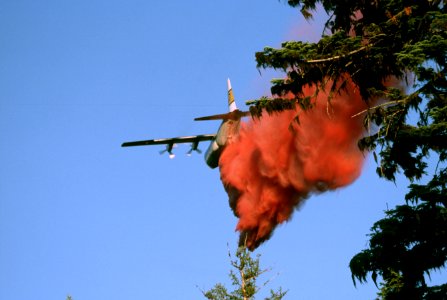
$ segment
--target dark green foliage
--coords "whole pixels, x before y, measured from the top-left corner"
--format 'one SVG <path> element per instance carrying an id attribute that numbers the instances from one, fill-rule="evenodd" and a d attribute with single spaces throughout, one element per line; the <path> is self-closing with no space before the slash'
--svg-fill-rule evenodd
<path id="1" fill-rule="evenodd" d="M 307 43 L 299 41 L 290 41 L 283 43 L 281 49 L 265 48 L 263 52 L 256 53 L 257 67 L 281 69 L 287 72 L 287 77 L 282 80 L 277 80 L 273 83 L 272 90 L 273 95 L 283 96 L 291 93 L 299 100 L 303 86 L 317 83 L 321 86 L 329 79 L 333 81 L 332 89 L 336 89 L 336 83 L 343 81 L 348 73 L 366 99 L 387 93 L 385 80 L 392 76 L 402 79 L 412 72 L 421 83 L 428 78 L 437 77 L 444 82 L 445 93 L 445 68 L 430 71 L 424 63 L 430 61 L 440 66 L 445 65 L 447 26 L 447 14 L 439 1 L 287 1 L 293 6 L 299 6 L 308 15 L 317 3 L 322 3 L 330 17 L 325 26 L 333 34 L 323 36 L 318 43 Z"/>
<path id="2" fill-rule="evenodd" d="M 270 269 L 261 269 L 259 263 L 260 254 L 255 257 L 257 258 L 252 258 L 249 250 L 245 247 L 239 247 L 236 253 L 236 259 L 232 259 L 230 252 L 229 255 L 231 264 L 235 271 L 231 270 L 229 275 L 233 286 L 235 289 L 233 291 L 229 292 L 225 286 L 220 283 L 216 284 L 211 290 L 202 293 L 207 299 L 214 300 L 252 300 L 262 287 L 266 285 L 269 281 L 264 282 L 261 286 L 258 286 L 257 281 L 262 274 L 266 273 Z M 280 287 L 277 291 L 270 290 L 270 297 L 265 298 L 265 300 L 280 300 L 286 295 L 287 291 L 283 291 Z"/>
<path id="3" fill-rule="evenodd" d="M 365 282 L 370 274 L 374 282 L 381 276 L 379 297 L 386 299 L 446 299 L 447 284 L 429 287 L 425 281 L 430 272 L 444 267 L 447 260 L 447 195 L 446 191 L 447 129 L 447 6 L 444 0 L 385 0 L 381 1 L 345 0 L 287 0 L 288 4 L 299 9 L 305 18 L 310 18 L 317 5 L 322 5 L 329 17 L 325 24 L 325 33 L 317 43 L 294 41 L 284 42 L 279 50 L 268 47 L 256 54 L 258 68 L 271 68 L 283 70 L 286 74 L 285 78 L 272 81 L 273 99 L 265 98 L 250 102 L 252 115 L 261 117 L 263 111 L 271 113 L 294 108 L 298 105 L 305 109 L 312 108 L 314 95 L 304 95 L 303 88 L 312 84 L 318 90 L 329 89 L 329 95 L 342 91 L 348 79 L 352 81 L 370 108 L 353 116 L 364 118 L 365 127 L 372 133 L 359 141 L 359 149 L 372 152 L 378 165 L 377 172 L 380 177 L 394 181 L 397 173 L 402 173 L 411 183 L 404 203 L 386 212 L 386 217 L 376 222 L 371 229 L 369 248 L 354 256 L 350 264 L 354 281 Z"/>
<path id="4" fill-rule="evenodd" d="M 424 274 L 430 274 L 430 270 L 435 270 L 444 267 L 447 255 L 447 211 L 444 206 L 433 203 L 424 203 L 417 206 L 404 205 L 398 206 L 394 209 L 386 212 L 387 217 L 375 223 L 371 230 L 369 249 L 363 251 L 355 256 L 351 261 L 350 266 L 353 276 L 353 280 L 366 281 L 367 273 L 372 272 L 374 282 L 376 282 L 377 275 L 381 275 L 387 286 L 394 285 L 398 282 L 399 286 L 388 292 L 387 297 L 395 294 L 402 299 L 410 299 L 412 295 L 420 295 L 414 298 L 421 298 L 424 293 L 437 287 L 428 288 L 425 281 Z"/>

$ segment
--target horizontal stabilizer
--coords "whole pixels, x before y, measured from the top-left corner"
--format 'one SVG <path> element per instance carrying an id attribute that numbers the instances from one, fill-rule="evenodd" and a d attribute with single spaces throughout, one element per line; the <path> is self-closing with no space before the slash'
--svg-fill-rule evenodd
<path id="1" fill-rule="evenodd" d="M 251 115 L 249 111 L 241 111 L 237 109 L 233 111 L 228 113 L 223 114 L 219 114 L 208 116 L 196 118 L 194 119 L 195 121 L 214 120 L 238 120 L 242 118 L 243 117 Z"/>

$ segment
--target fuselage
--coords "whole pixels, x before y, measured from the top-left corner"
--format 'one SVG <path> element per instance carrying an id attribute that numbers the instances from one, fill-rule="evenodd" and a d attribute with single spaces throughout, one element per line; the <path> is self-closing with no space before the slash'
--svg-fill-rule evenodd
<path id="1" fill-rule="evenodd" d="M 121 147 L 153 145 L 166 145 L 166 150 L 161 151 L 160 153 L 169 153 L 170 159 L 174 157 L 172 150 L 175 144 L 180 143 L 191 143 L 191 150 L 186 154 L 190 155 L 194 151 L 201 152 L 198 148 L 199 143 L 203 141 L 212 141 L 205 154 L 205 161 L 210 168 L 214 168 L 218 167 L 221 154 L 227 145 L 233 141 L 238 136 L 239 132 L 241 118 L 250 114 L 248 111 L 240 111 L 237 107 L 234 98 L 230 81 L 228 78 L 227 82 L 228 94 L 227 92 L 228 101 L 228 108 L 229 112 L 227 113 L 195 118 L 194 121 L 217 120 L 223 120 L 216 134 L 204 134 L 192 136 L 184 136 L 171 138 L 159 139 L 143 140 L 123 143 Z"/>
<path id="2" fill-rule="evenodd" d="M 210 168 L 214 168 L 218 167 L 219 159 L 222 152 L 228 144 L 232 142 L 236 138 L 239 133 L 240 123 L 240 119 L 235 120 L 229 119 L 223 121 L 220 126 L 218 130 L 217 134 L 214 140 L 210 144 L 205 154 L 205 160 L 207 164 Z"/>

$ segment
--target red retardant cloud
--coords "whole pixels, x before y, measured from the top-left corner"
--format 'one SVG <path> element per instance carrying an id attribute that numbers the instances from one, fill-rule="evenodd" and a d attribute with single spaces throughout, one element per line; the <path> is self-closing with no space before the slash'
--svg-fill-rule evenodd
<path id="1" fill-rule="evenodd" d="M 300 109 L 278 113 L 269 116 L 265 112 L 260 120 L 251 120 L 247 123 L 242 123 L 238 139 L 226 147 L 219 161 L 221 179 L 228 194 L 231 208 L 239 219 L 236 230 L 240 232 L 240 243 L 253 250 L 270 237 L 277 225 L 287 221 L 298 206 L 313 193 L 318 193 L 343 187 L 353 182 L 360 174 L 365 155 L 357 148 L 357 142 L 364 132 L 363 117 L 351 117 L 367 107 L 352 83 L 348 83 L 348 89 L 332 98 L 329 103 L 327 94 L 320 92 L 316 99 L 314 108 L 305 112 Z M 309 95 L 314 93 L 314 88 L 308 88 L 304 94 Z M 299 123 L 293 120 L 298 114 Z"/>

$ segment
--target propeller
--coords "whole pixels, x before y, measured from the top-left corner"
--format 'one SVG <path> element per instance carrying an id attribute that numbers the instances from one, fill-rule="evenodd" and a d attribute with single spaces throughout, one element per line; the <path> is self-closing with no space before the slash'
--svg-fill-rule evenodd
<path id="1" fill-rule="evenodd" d="M 195 151 L 199 153 L 200 155 L 202 152 L 199 148 L 198 150 L 198 146 L 199 142 L 197 141 L 191 144 L 191 148 L 187 153 L 188 156 L 191 156 L 192 152 Z"/>
<path id="2" fill-rule="evenodd" d="M 169 158 L 172 159 L 176 156 L 174 155 L 176 154 L 172 153 L 173 148 L 177 146 L 176 144 L 167 144 L 165 149 L 159 152 L 160 154 L 161 155 L 167 152 L 169 153 Z"/>
<path id="3" fill-rule="evenodd" d="M 191 156 L 192 152 L 195 151 L 200 154 L 203 152 L 199 149 L 197 147 L 196 149 L 192 148 L 187 152 L 188 157 L 189 156 Z"/>

